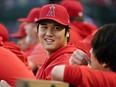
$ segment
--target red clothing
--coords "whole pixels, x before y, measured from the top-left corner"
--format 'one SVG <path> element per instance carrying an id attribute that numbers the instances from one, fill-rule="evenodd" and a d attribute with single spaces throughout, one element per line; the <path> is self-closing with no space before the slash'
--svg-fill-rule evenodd
<path id="1" fill-rule="evenodd" d="M 70 23 L 74 25 L 81 31 L 79 31 L 80 35 L 83 39 L 92 33 L 96 30 L 97 30 L 97 26 L 95 26 L 95 25 L 91 23 L 85 22 L 81 21 L 83 22 L 74 21 Z"/>
<path id="2" fill-rule="evenodd" d="M 98 30 L 95 31 L 84 39 L 83 40 L 81 43 L 83 45 L 81 45 L 83 50 L 86 52 L 89 57 L 90 57 L 90 53 L 91 45 L 91 40 L 92 40 L 94 35 L 97 31 Z"/>
<path id="3" fill-rule="evenodd" d="M 35 78 L 32 72 L 30 72 L 32 71 L 28 69 L 16 55 L 9 50 L 1 46 L 0 47 L 0 80 L 5 80 L 6 82 L 12 86 L 14 86 L 17 79 L 19 78 L 34 79 L 35 79 Z"/>
<path id="4" fill-rule="evenodd" d="M 82 40 L 82 38 L 79 34 L 79 32 L 80 30 L 76 27 L 74 25 L 70 24 L 71 27 L 70 32 L 70 38 L 68 44 L 73 44 L 78 45 L 80 43 L 78 42 Z"/>
<path id="5" fill-rule="evenodd" d="M 72 85 L 74 86 L 72 87 L 116 87 L 116 73 L 114 72 L 108 72 L 97 70 L 93 70 L 88 67 L 84 66 L 67 66 L 65 67 L 64 76 L 64 81 L 70 83 Z"/>
<path id="6" fill-rule="evenodd" d="M 35 46 L 36 45 L 30 45 L 24 52 L 27 58 L 29 56 L 33 50 Z"/>
<path id="7" fill-rule="evenodd" d="M 8 49 L 16 55 L 27 67 L 28 65 L 27 58 L 24 53 L 24 52 L 21 51 L 20 47 L 13 42 L 7 42 L 9 41 L 5 42 L 4 41 L 3 46 L 4 48 Z"/>
<path id="8" fill-rule="evenodd" d="M 33 49 L 29 56 L 28 55 L 28 60 L 32 61 L 32 62 L 38 66 L 39 69 L 40 65 L 41 67 L 43 63 L 47 57 L 47 55 L 46 51 L 40 43 L 38 43 Z"/>
<path id="9" fill-rule="evenodd" d="M 67 45 L 59 49 L 55 52 L 47 59 L 46 60 L 42 66 L 38 71 L 36 75 L 36 78 L 39 79 L 43 79 L 46 80 L 44 79 L 49 80 L 51 79 L 51 70 L 52 70 L 54 66 L 59 65 L 60 65 L 64 64 L 62 65 L 66 64 L 65 65 L 69 64 L 69 59 L 71 55 L 77 48 L 73 45 Z"/>

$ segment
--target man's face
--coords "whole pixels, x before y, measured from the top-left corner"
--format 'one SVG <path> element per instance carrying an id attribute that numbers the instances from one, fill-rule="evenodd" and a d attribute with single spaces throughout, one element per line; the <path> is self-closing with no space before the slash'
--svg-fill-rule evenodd
<path id="1" fill-rule="evenodd" d="M 32 36 L 35 31 L 36 33 L 37 28 L 36 30 L 37 26 L 35 23 L 27 23 L 25 26 L 25 28 L 26 34 L 31 36 L 31 34 Z"/>
<path id="2" fill-rule="evenodd" d="M 65 37 L 65 30 L 64 26 L 54 21 L 50 20 L 44 20 L 46 21 L 42 21 L 39 25 L 38 33 L 39 39 L 41 43 L 48 52 L 50 56 L 54 51 L 55 51 L 60 48 L 67 44 L 67 37 L 69 34 L 68 32 Z"/>
<path id="3" fill-rule="evenodd" d="M 23 38 L 19 38 L 17 42 L 17 45 L 21 47 L 20 48 L 24 51 L 30 46 L 27 44 L 25 39 L 27 38 L 25 37 L 21 37 Z"/>
<path id="4" fill-rule="evenodd" d="M 25 25 L 25 29 L 27 36 L 26 37 L 26 41 L 29 43 L 33 43 L 34 41 L 37 37 L 37 24 L 33 23 L 28 23 Z"/>

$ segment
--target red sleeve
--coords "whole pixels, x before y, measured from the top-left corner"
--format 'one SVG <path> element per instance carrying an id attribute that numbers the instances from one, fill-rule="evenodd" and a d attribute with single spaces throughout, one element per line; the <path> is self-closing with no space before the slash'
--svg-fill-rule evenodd
<path id="1" fill-rule="evenodd" d="M 10 84 L 12 86 L 14 86 L 17 79 L 20 78 L 35 79 L 35 78 L 32 72 L 29 70 L 28 69 L 20 59 L 14 54 L 10 51 L 2 47 L 0 47 L 0 80 L 4 80 Z"/>
<path id="2" fill-rule="evenodd" d="M 116 73 L 112 72 L 108 72 L 96 70 L 93 70 L 85 66 L 67 66 L 65 67 L 64 76 L 64 81 L 70 83 L 70 84 L 75 86 L 78 87 L 115 87 L 116 85 Z"/>
<path id="3" fill-rule="evenodd" d="M 80 81 L 81 77 L 81 73 L 79 72 L 81 72 L 79 68 L 76 68 L 72 66 L 67 66 L 69 65 L 65 66 L 64 77 L 64 81 L 70 83 L 72 85 L 78 85 L 78 84 L 81 80 Z"/>

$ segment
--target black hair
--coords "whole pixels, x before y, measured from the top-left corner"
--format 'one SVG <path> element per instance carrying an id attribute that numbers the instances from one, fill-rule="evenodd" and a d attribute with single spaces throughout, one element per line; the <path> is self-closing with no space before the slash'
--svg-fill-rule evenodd
<path id="1" fill-rule="evenodd" d="M 112 71 L 116 72 L 116 24 L 107 24 L 103 26 L 99 28 L 99 29 L 94 36 L 92 40 L 91 45 L 93 49 L 93 52 L 95 56 L 99 62 L 100 63 L 102 64 L 105 63 L 110 67 Z"/>
<path id="2" fill-rule="evenodd" d="M 37 24 L 37 29 L 36 27 L 38 33 L 39 23 L 35 23 Z"/>

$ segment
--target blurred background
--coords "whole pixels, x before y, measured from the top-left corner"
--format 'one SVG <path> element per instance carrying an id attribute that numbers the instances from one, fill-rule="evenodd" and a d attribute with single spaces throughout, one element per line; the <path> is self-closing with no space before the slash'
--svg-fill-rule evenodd
<path id="1" fill-rule="evenodd" d="M 34 7 L 40 7 L 46 4 L 51 3 L 60 3 L 61 0 L 0 0 L 0 22 L 2 22 L 7 28 L 10 34 L 11 33 L 17 31 L 17 30 L 19 26 L 19 22 L 16 20 L 19 18 L 26 17 L 29 11 Z M 116 0 L 77 0 L 79 1 L 83 4 L 84 10 L 85 21 L 91 22 L 95 23 L 98 27 L 104 24 L 109 23 L 116 23 Z"/>

